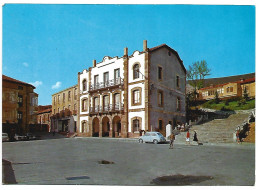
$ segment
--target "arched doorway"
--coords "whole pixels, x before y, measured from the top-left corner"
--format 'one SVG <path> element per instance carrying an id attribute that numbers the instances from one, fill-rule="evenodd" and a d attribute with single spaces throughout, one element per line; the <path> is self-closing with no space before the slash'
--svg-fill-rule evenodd
<path id="1" fill-rule="evenodd" d="M 98 118 L 94 118 L 92 124 L 93 129 L 92 132 L 93 130 L 92 135 L 94 137 L 99 137 L 99 119 Z"/>
<path id="2" fill-rule="evenodd" d="M 106 115 L 104 118 L 103 116 L 102 123 L 102 137 L 109 137 L 110 125 L 109 119 Z"/>
<path id="3" fill-rule="evenodd" d="M 121 118 L 119 116 L 115 116 L 113 119 L 113 131 L 112 136 L 115 137 L 121 137 Z"/>

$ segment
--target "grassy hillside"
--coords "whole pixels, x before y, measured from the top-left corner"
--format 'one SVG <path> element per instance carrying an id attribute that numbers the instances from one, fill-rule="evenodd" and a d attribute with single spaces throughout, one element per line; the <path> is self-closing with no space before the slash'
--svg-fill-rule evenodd
<path id="1" fill-rule="evenodd" d="M 253 99 L 248 101 L 238 100 L 229 100 L 221 101 L 217 104 L 216 102 L 215 104 L 215 100 L 212 100 L 208 101 L 201 105 L 201 107 L 213 109 L 218 110 L 246 110 L 255 108 L 255 99 Z"/>

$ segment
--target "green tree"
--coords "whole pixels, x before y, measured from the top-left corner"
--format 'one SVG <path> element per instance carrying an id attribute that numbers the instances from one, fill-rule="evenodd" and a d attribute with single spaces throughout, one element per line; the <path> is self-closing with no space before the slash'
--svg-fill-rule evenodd
<path id="1" fill-rule="evenodd" d="M 243 97 L 245 101 L 248 101 L 249 100 L 249 96 L 247 90 L 247 88 L 245 86 L 243 93 Z"/>
<path id="2" fill-rule="evenodd" d="M 210 75 L 210 71 L 211 71 L 208 67 L 207 62 L 204 60 L 200 61 L 194 62 L 191 66 L 190 65 L 187 71 L 187 79 L 189 80 L 189 84 L 191 84 L 194 88 L 193 96 L 195 103 L 197 100 L 197 90 L 203 87 L 204 85 L 204 80 L 206 76 Z"/>
<path id="3" fill-rule="evenodd" d="M 218 92 L 216 90 L 215 95 L 215 99 L 214 99 L 216 104 L 219 104 L 220 101 Z"/>

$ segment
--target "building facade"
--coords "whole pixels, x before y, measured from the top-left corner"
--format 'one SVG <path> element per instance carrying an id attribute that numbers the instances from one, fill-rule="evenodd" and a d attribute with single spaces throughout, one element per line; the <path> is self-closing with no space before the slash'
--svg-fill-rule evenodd
<path id="1" fill-rule="evenodd" d="M 51 118 L 50 120 L 52 113 L 52 105 L 48 105 L 44 106 L 38 106 L 37 119 L 37 125 L 38 123 L 36 131 L 45 131 L 50 132 L 51 130 Z"/>
<path id="2" fill-rule="evenodd" d="M 61 91 L 52 95 L 52 106 L 51 127 L 51 131 L 60 132 L 66 132 L 68 131 L 72 133 L 72 132 L 76 132 L 77 124 L 77 104 L 78 92 L 77 85 L 75 85 L 71 87 Z"/>
<path id="3" fill-rule="evenodd" d="M 78 73 L 78 87 L 79 91 L 78 106 L 78 123 L 77 131 L 79 136 L 110 137 L 139 137 L 142 131 L 158 131 L 165 135 L 165 126 L 169 123 L 174 124 L 178 122 L 186 122 L 185 98 L 186 76 L 186 70 L 177 52 L 165 44 L 149 49 L 145 40 L 143 44 L 143 51 L 134 51 L 132 55 L 128 55 L 128 49 L 125 47 L 123 57 L 113 57 L 105 56 L 100 63 L 93 62 L 93 66 Z"/>
<path id="4" fill-rule="evenodd" d="M 250 98 L 254 98 L 255 96 L 255 78 L 250 78 L 248 79 L 240 79 L 239 81 L 224 83 L 225 84 L 212 85 L 208 87 L 202 88 L 198 90 L 199 94 L 199 99 L 202 100 L 210 100 L 215 98 L 215 96 L 216 92 L 217 92 L 220 99 L 226 99 L 236 97 L 242 97 L 244 93 L 244 90 L 245 88 Z"/>
<path id="5" fill-rule="evenodd" d="M 34 92 L 35 87 L 32 85 L 12 78 L 4 75 L 2 75 L 2 123 L 3 131 L 8 133 L 12 130 L 17 133 L 23 133 L 28 132 L 30 127 L 34 127 L 37 123 L 36 112 L 37 114 L 38 100 L 38 94 Z"/>

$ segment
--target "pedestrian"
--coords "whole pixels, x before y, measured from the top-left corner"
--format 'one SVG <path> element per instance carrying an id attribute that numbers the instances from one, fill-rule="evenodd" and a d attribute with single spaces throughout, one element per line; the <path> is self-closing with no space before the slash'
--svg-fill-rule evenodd
<path id="1" fill-rule="evenodd" d="M 193 141 L 197 142 L 199 146 L 198 138 L 197 137 L 197 133 L 198 132 L 194 131 L 194 136 Z"/>
<path id="2" fill-rule="evenodd" d="M 237 130 L 236 135 L 237 144 L 240 144 L 240 135 L 239 132 L 240 134 L 239 130 Z"/>
<path id="3" fill-rule="evenodd" d="M 187 143 L 190 144 L 190 137 L 189 128 L 186 135 L 186 145 Z"/>
<path id="4" fill-rule="evenodd" d="M 69 137 L 69 129 L 67 132 L 67 137 Z"/>
<path id="5" fill-rule="evenodd" d="M 173 149 L 173 145 L 175 138 L 175 136 L 173 132 L 172 132 L 170 136 L 170 147 L 168 148 Z"/>

